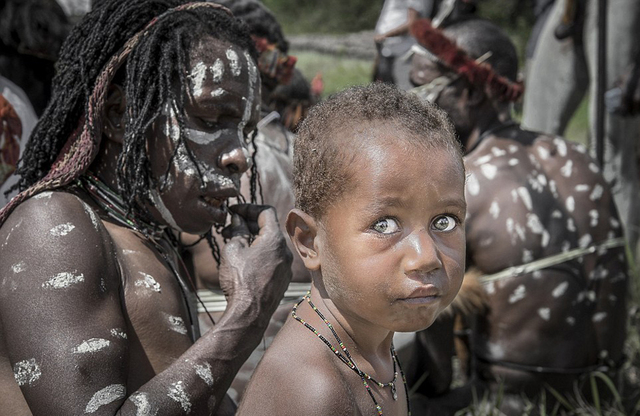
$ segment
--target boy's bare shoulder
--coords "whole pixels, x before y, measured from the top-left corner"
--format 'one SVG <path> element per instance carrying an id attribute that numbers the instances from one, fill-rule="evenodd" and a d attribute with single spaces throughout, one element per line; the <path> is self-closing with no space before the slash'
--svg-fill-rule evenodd
<path id="1" fill-rule="evenodd" d="M 290 317 L 265 354 L 253 375 L 245 393 L 237 415 L 275 414 L 280 415 L 351 415 L 358 414 L 350 387 L 344 378 L 344 372 L 340 372 L 336 364 L 343 365 L 327 346 L 312 333 Z"/>

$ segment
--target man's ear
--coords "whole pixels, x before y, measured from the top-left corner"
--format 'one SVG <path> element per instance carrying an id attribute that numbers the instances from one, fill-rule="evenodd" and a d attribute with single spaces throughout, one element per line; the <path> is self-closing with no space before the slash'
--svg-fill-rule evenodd
<path id="1" fill-rule="evenodd" d="M 123 143 L 124 129 L 124 116 L 126 105 L 126 100 L 123 88 L 116 84 L 111 84 L 108 89 L 107 96 L 103 110 L 103 131 L 108 139 L 121 144 Z"/>
<path id="2" fill-rule="evenodd" d="M 298 209 L 292 209 L 289 213 L 286 220 L 286 229 L 295 248 L 302 260 L 305 266 L 309 270 L 319 270 L 321 265 L 316 245 L 316 241 L 318 228 L 315 220 L 310 216 L 304 212 Z"/>
<path id="3" fill-rule="evenodd" d="M 479 107 L 483 103 L 486 98 L 487 100 L 487 95 L 484 88 L 481 88 L 477 86 L 467 83 L 464 93 L 467 103 L 468 107 Z"/>

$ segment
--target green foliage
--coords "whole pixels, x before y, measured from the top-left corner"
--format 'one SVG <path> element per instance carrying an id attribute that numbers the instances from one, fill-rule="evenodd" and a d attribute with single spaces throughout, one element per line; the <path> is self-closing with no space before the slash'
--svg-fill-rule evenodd
<path id="1" fill-rule="evenodd" d="M 373 62 L 341 56 L 333 56 L 310 52 L 301 52 L 293 51 L 298 59 L 296 66 L 309 81 L 319 72 L 323 75 L 324 87 L 323 97 L 344 89 L 349 86 L 365 84 L 370 82 L 372 78 L 373 66 Z"/>
<path id="2" fill-rule="evenodd" d="M 383 4 L 383 0 L 323 0 L 319 1 L 311 0 L 263 0 L 264 4 L 275 14 L 287 35 L 306 33 L 346 33 L 367 30 L 373 30 Z"/>

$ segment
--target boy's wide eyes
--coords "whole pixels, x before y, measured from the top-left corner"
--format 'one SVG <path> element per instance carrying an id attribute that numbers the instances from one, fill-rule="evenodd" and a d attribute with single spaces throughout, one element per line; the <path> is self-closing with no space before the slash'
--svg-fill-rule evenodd
<path id="1" fill-rule="evenodd" d="M 456 227 L 457 223 L 456 219 L 454 217 L 447 215 L 443 215 L 436 218 L 433 222 L 433 226 L 436 230 L 444 232 L 453 230 Z"/>
<path id="2" fill-rule="evenodd" d="M 373 230 L 382 234 L 391 234 L 395 232 L 399 231 L 400 228 L 398 222 L 392 218 L 384 218 L 375 222 L 371 227 Z"/>

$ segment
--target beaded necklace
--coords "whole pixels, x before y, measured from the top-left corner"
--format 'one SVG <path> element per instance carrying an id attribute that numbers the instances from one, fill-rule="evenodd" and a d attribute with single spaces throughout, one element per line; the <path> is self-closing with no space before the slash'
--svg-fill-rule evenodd
<path id="1" fill-rule="evenodd" d="M 292 317 L 302 324 L 313 333 L 344 363 L 361 377 L 365 388 L 374 403 L 378 416 L 384 415 L 381 407 L 372 392 L 369 381 L 381 388 L 390 387 L 393 399 L 397 401 L 397 394 L 396 383 L 399 370 L 403 383 L 407 404 L 408 416 L 411 416 L 410 404 L 406 378 L 399 362 L 393 344 L 391 346 L 390 350 L 393 362 L 394 378 L 389 382 L 385 383 L 381 383 L 365 372 L 359 369 L 349 352 L 332 325 L 318 309 L 310 299 L 310 291 L 294 305 L 292 312 Z M 298 307 L 305 299 L 315 313 L 320 317 L 330 330 L 338 343 L 342 352 L 336 348 L 321 334 L 311 325 L 296 314 Z"/>

